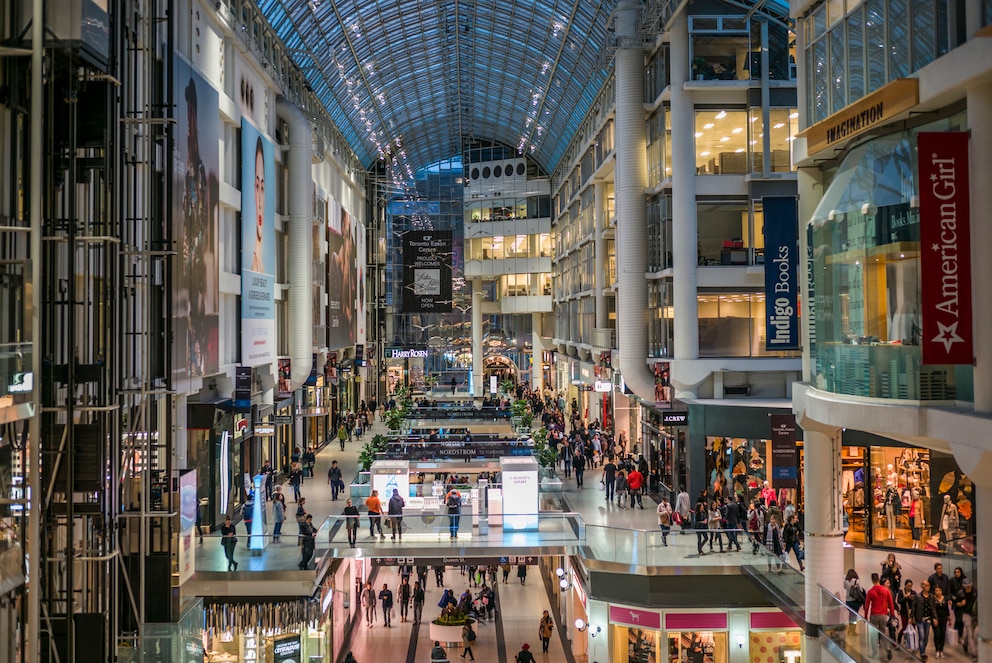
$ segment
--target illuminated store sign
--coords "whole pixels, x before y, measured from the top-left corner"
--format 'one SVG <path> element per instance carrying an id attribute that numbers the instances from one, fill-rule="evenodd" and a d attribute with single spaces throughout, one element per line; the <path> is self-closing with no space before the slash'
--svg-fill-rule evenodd
<path id="1" fill-rule="evenodd" d="M 427 358 L 428 354 L 428 349 L 408 348 L 385 348 L 385 356 L 386 360 L 393 359 Z"/>
<path id="2" fill-rule="evenodd" d="M 807 140 L 807 155 L 813 155 L 837 143 L 861 134 L 873 128 L 894 120 L 899 115 L 917 106 L 919 102 L 918 79 L 897 79 L 817 123 L 812 125 L 799 134 Z"/>
<path id="3" fill-rule="evenodd" d="M 798 236 L 798 215 L 795 197 L 762 197 L 764 211 L 766 340 L 765 347 L 767 351 L 800 349 L 799 321 Z"/>

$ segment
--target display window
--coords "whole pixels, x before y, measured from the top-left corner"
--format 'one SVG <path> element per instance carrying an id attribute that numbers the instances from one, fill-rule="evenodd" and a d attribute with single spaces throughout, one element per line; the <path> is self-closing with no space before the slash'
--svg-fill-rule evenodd
<path id="1" fill-rule="evenodd" d="M 975 499 L 973 483 L 958 467 L 952 456 L 923 448 L 873 445 L 865 447 L 844 447 L 842 458 L 842 492 L 850 526 L 846 539 L 852 542 L 894 548 L 975 554 L 974 517 Z"/>
<path id="2" fill-rule="evenodd" d="M 660 639 L 660 631 L 655 630 L 613 625 L 613 638 L 614 651 L 611 660 L 623 663 L 659 663 Z"/>
<path id="3" fill-rule="evenodd" d="M 706 437 L 706 455 L 707 491 L 726 497 L 742 494 L 747 502 L 759 499 L 767 506 L 773 499 L 780 507 L 790 503 L 799 506 L 797 489 L 777 487 L 773 478 L 771 446 L 770 440 L 726 437 Z"/>
<path id="4" fill-rule="evenodd" d="M 801 663 L 801 630 L 790 630 L 778 632 L 750 632 L 748 658 L 751 663 Z"/>
<path id="5" fill-rule="evenodd" d="M 712 631 L 668 631 L 668 642 L 667 663 L 726 663 L 728 659 L 728 641 L 726 632 Z"/>

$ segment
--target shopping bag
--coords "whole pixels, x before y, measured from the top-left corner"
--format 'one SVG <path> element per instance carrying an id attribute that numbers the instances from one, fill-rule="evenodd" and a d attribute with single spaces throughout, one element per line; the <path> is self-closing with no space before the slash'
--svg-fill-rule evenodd
<path id="1" fill-rule="evenodd" d="M 919 646 L 919 635 L 916 629 L 915 625 L 909 625 L 903 633 L 903 647 L 908 650 L 914 652 L 918 650 Z"/>
<path id="2" fill-rule="evenodd" d="M 601 481 L 599 484 L 599 490 L 601 491 L 605 491 L 606 489 L 606 485 L 604 481 Z"/>
<path id="3" fill-rule="evenodd" d="M 949 625 L 946 630 L 945 638 L 945 642 L 946 646 L 955 647 L 958 643 L 958 634 L 957 630 L 952 626 L 954 625 Z"/>

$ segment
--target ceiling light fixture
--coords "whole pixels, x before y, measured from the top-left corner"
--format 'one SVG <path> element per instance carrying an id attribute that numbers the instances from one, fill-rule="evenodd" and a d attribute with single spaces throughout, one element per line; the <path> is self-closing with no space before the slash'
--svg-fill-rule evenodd
<path id="1" fill-rule="evenodd" d="M 726 117 L 728 112 L 724 111 L 720 111 L 715 117 L 717 120 L 722 119 Z"/>
<path id="2" fill-rule="evenodd" d="M 703 128 L 709 130 L 707 129 L 711 129 L 714 127 L 714 123 L 706 123 Z"/>

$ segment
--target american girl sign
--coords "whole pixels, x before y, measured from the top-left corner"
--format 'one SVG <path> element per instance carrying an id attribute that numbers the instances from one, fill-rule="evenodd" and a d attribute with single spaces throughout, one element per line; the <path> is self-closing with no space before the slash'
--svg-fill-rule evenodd
<path id="1" fill-rule="evenodd" d="M 969 364 L 973 363 L 970 255 L 970 222 L 968 148 L 968 135 L 964 132 L 936 132 L 918 134 L 921 258 L 922 364 Z"/>

